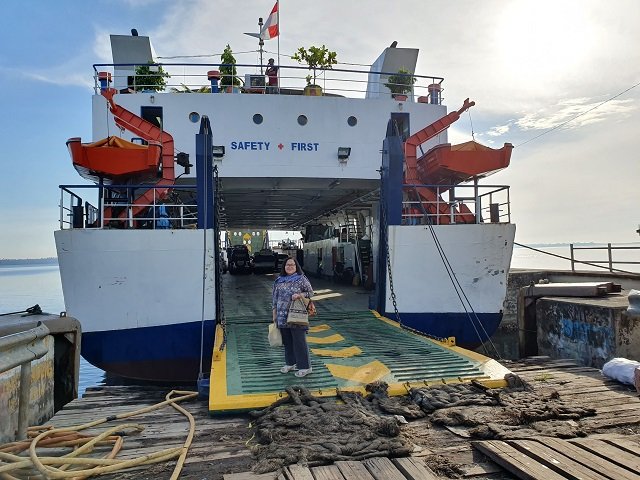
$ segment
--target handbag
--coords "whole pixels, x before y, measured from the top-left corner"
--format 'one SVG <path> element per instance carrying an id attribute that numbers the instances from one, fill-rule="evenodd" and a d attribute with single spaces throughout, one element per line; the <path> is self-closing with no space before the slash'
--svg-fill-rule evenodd
<path id="1" fill-rule="evenodd" d="M 282 346 L 282 337 L 280 331 L 274 323 L 270 323 L 268 330 L 268 339 L 270 347 L 277 347 Z"/>
<path id="2" fill-rule="evenodd" d="M 287 320 L 287 324 L 289 325 L 308 326 L 309 324 L 307 308 L 304 301 L 299 298 L 292 301 L 288 313 Z"/>

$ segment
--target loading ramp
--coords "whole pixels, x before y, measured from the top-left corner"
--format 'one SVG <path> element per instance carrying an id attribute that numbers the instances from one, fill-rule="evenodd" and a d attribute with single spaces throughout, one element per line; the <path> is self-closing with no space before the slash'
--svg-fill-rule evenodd
<path id="1" fill-rule="evenodd" d="M 225 327 L 217 326 L 211 372 L 209 398 L 209 413 L 222 414 L 266 407 L 286 394 L 285 387 L 301 385 L 309 389 L 313 395 L 324 397 L 335 396 L 338 390 L 365 392 L 365 385 L 375 381 L 385 381 L 390 395 L 405 395 L 410 388 L 439 384 L 466 382 L 476 380 L 492 388 L 507 386 L 504 377 L 510 372 L 496 361 L 474 352 L 440 342 L 408 331 L 395 322 L 380 316 L 375 311 L 361 311 L 321 313 L 312 319 L 308 339 L 313 374 L 302 378 L 280 373 L 284 358 L 282 347 L 270 347 L 267 340 L 267 329 L 271 320 L 270 316 L 236 316 L 227 318 Z"/>

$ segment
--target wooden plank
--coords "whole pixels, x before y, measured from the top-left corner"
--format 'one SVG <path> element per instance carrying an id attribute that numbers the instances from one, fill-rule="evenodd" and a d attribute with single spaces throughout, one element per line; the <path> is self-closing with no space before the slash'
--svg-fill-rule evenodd
<path id="1" fill-rule="evenodd" d="M 311 471 L 307 468 L 300 465 L 294 464 L 286 467 L 285 471 L 286 475 L 289 480 L 314 480 L 313 476 Z"/>
<path id="2" fill-rule="evenodd" d="M 343 475 L 345 479 L 352 480 L 374 480 L 374 478 L 362 463 L 357 461 L 336 461 L 335 464 Z"/>
<path id="3" fill-rule="evenodd" d="M 618 427 L 619 426 L 632 425 L 640 423 L 640 419 L 637 414 L 631 414 L 623 416 L 617 416 L 613 414 L 610 416 L 599 415 L 595 417 L 587 417 L 580 420 L 581 424 L 586 428 L 593 429 Z"/>
<path id="4" fill-rule="evenodd" d="M 640 475 L 631 472 L 609 461 L 605 458 L 582 449 L 576 445 L 566 441 L 553 438 L 545 438 L 539 440 L 551 448 L 570 457 L 584 465 L 608 477 L 613 480 L 640 480 Z"/>
<path id="5" fill-rule="evenodd" d="M 610 480 L 608 477 L 592 470 L 588 467 L 548 447 L 539 441 L 525 440 L 516 440 L 514 441 L 508 441 L 508 444 L 523 452 L 537 461 L 553 469 L 562 475 L 567 478 L 577 478 L 581 480 Z"/>
<path id="6" fill-rule="evenodd" d="M 571 388 L 569 387 L 565 388 L 563 387 L 559 393 L 561 397 L 569 396 L 582 395 L 592 393 L 612 393 L 623 394 L 631 392 L 627 387 L 619 384 L 615 385 L 608 385 L 600 384 L 602 385 L 584 386 L 586 387 L 579 386 L 579 388 Z"/>
<path id="7" fill-rule="evenodd" d="M 403 473 L 408 480 L 437 480 L 438 476 L 428 467 L 423 462 L 411 457 L 404 457 L 402 458 L 396 458 L 392 460 L 401 473 Z"/>
<path id="8" fill-rule="evenodd" d="M 263 474 L 256 474 L 252 472 L 241 472 L 243 473 L 223 474 L 223 480 L 275 480 L 277 475 L 276 472 L 267 473 Z"/>
<path id="9" fill-rule="evenodd" d="M 376 480 L 406 480 L 402 474 L 388 458 L 382 457 L 375 457 L 364 460 L 362 463 Z"/>
<path id="10" fill-rule="evenodd" d="M 640 456 L 629 453 L 601 440 L 579 439 L 570 440 L 570 442 L 594 454 L 602 456 L 619 465 L 633 472 L 637 472 L 640 471 Z"/>
<path id="11" fill-rule="evenodd" d="M 586 405 L 593 406 L 597 401 L 597 409 L 610 407 L 611 406 L 629 406 L 640 410 L 640 399 L 631 397 L 624 397 L 614 396 L 610 397 L 597 396 L 593 397 L 587 397 L 575 403 L 580 403 Z"/>
<path id="12" fill-rule="evenodd" d="M 566 477 L 560 475 L 546 466 L 539 463 L 527 455 L 504 442 L 503 441 L 486 441 L 474 442 L 473 446 L 479 450 L 493 461 L 513 474 L 520 479 L 525 480 L 566 480 Z"/>
<path id="13" fill-rule="evenodd" d="M 311 471 L 315 479 L 316 480 L 345 480 L 345 478 L 342 474 L 338 467 L 334 465 L 328 465 L 324 466 L 312 467 Z"/>
<path id="14" fill-rule="evenodd" d="M 606 441 L 616 447 L 626 451 L 630 453 L 640 457 L 640 444 L 630 439 L 624 438 L 619 438 L 615 439 L 610 439 Z"/>
<path id="15" fill-rule="evenodd" d="M 636 410 L 640 418 L 640 402 L 635 402 L 631 403 L 626 400 L 620 400 L 624 403 L 607 406 L 600 406 L 600 404 L 596 407 L 596 411 L 598 415 L 604 413 L 616 412 L 629 410 L 632 411 Z"/>
<path id="16" fill-rule="evenodd" d="M 492 476 L 489 478 L 493 478 L 492 474 L 500 473 L 503 474 L 505 469 L 492 462 L 482 462 L 469 465 L 461 465 L 460 467 L 464 478 L 471 477 L 480 477 L 484 478 L 487 476 Z"/>

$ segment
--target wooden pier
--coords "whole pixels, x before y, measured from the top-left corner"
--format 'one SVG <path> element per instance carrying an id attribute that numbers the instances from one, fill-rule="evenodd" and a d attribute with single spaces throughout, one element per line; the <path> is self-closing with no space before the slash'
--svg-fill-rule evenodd
<path id="1" fill-rule="evenodd" d="M 640 480 L 640 398 L 634 389 L 603 377 L 598 370 L 581 367 L 570 361 L 554 361 L 547 358 L 533 358 L 522 361 L 506 363 L 507 367 L 536 389 L 555 389 L 564 402 L 576 405 L 595 407 L 597 415 L 580 419 L 576 422 L 587 436 L 579 438 L 563 439 L 541 436 L 526 439 L 477 441 L 454 428 L 448 429 L 431 423 L 428 416 L 405 425 L 403 431 L 415 446 L 413 456 L 404 458 L 372 458 L 362 461 L 337 462 L 331 465 L 317 466 L 292 465 L 279 472 L 257 475 L 249 471 L 255 462 L 248 446 L 251 436 L 248 415 L 208 416 L 206 401 L 191 401 L 180 404 L 195 418 L 195 435 L 180 477 L 184 479 L 255 480 L 279 479 L 284 480 L 403 480 L 459 478 L 472 479 L 538 479 L 543 480 L 572 478 Z M 138 409 L 163 401 L 168 390 L 157 387 L 104 386 L 89 389 L 82 398 L 71 402 L 48 423 L 58 427 L 83 424 L 104 417 Z M 184 415 L 166 405 L 161 409 L 141 414 L 126 420 L 145 426 L 141 433 L 124 437 L 124 446 L 117 458 L 134 458 L 172 447 L 182 447 L 189 430 L 189 423 Z M 102 476 L 109 479 L 170 479 L 176 460 Z"/>

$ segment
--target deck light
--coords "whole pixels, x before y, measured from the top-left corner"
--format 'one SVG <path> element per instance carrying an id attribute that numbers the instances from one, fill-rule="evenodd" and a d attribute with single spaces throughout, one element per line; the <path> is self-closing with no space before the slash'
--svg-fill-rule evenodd
<path id="1" fill-rule="evenodd" d="M 346 163 L 350 155 L 351 148 L 349 147 L 338 147 L 338 158 L 340 163 Z"/>
<path id="2" fill-rule="evenodd" d="M 213 145 L 212 148 L 212 154 L 214 159 L 220 160 L 224 157 L 225 153 L 225 146 L 223 145 Z"/>

